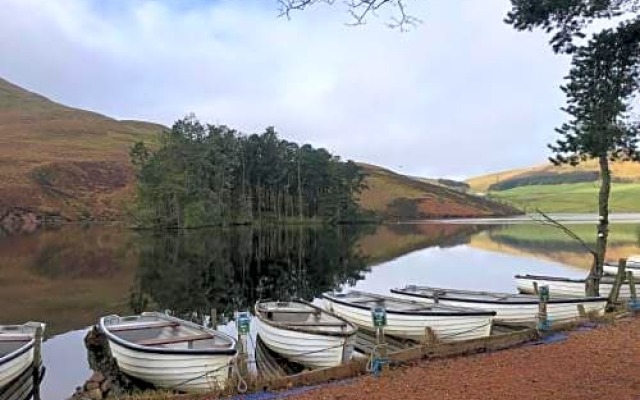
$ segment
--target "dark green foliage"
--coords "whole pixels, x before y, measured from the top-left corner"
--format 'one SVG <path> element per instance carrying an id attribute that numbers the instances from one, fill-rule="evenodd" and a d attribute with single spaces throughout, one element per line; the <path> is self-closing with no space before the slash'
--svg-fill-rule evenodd
<path id="1" fill-rule="evenodd" d="M 554 51 L 571 53 L 577 49 L 573 39 L 586 37 L 584 31 L 595 21 L 599 19 L 609 19 L 637 13 L 640 4 L 640 0 L 511 0 L 512 9 L 507 15 L 505 22 L 514 26 L 518 30 L 532 30 L 536 28 L 541 28 L 552 34 L 551 43 Z"/>
<path id="2" fill-rule="evenodd" d="M 562 87 L 567 96 L 567 105 L 563 110 L 573 118 L 556 130 L 562 136 L 555 144 L 549 146 L 555 154 L 551 161 L 556 164 L 565 163 L 575 165 L 588 159 L 604 156 L 612 160 L 619 159 L 639 160 L 638 147 L 639 133 L 637 123 L 630 120 L 633 95 L 638 89 L 640 74 L 640 20 L 629 23 L 624 23 L 615 29 L 607 29 L 597 34 L 584 46 L 577 49 L 573 57 L 571 71 L 567 78 L 568 84 Z"/>
<path id="3" fill-rule="evenodd" d="M 211 308 L 217 309 L 218 315 L 232 316 L 233 311 L 250 309 L 258 299 L 269 298 L 283 300 L 295 298 L 315 299 L 323 292 L 335 289 L 342 284 L 354 284 L 363 278 L 363 274 L 368 271 L 366 258 L 359 254 L 356 243 L 368 230 L 362 227 L 350 226 L 290 227 L 254 228 L 248 227 L 221 228 L 171 232 L 160 235 L 145 233 L 140 240 L 138 285 L 133 290 L 131 299 L 151 299 L 159 309 L 169 308 L 179 314 L 192 314 L 208 315 Z"/>
<path id="4" fill-rule="evenodd" d="M 316 149 L 309 145 L 302 146 L 280 139 L 273 128 L 267 128 L 265 133 L 246 136 L 226 126 L 203 125 L 192 115 L 176 122 L 171 130 L 162 134 L 159 148 L 152 152 L 139 142 L 131 150 L 131 158 L 138 175 L 138 211 L 136 216 L 142 225 L 164 228 L 192 227 L 268 220 L 277 222 L 298 221 L 311 218 L 331 222 L 356 221 L 361 215 L 355 197 L 363 188 L 363 174 L 358 166 L 350 161 L 344 162 L 324 149 Z"/>
<path id="5" fill-rule="evenodd" d="M 599 171 L 574 171 L 576 172 L 560 173 L 555 173 L 551 172 L 547 173 L 539 173 L 532 175 L 507 179 L 491 185 L 488 189 L 491 191 L 496 191 L 507 190 L 522 186 L 541 185 L 546 185 L 565 184 L 585 182 L 596 182 L 599 178 Z"/>

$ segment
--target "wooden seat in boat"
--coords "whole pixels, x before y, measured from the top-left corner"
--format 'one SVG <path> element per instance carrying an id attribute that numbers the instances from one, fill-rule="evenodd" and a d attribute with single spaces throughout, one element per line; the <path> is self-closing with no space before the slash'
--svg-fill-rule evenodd
<path id="1" fill-rule="evenodd" d="M 136 341 L 136 344 L 149 346 L 158 345 L 171 344 L 184 342 L 188 342 L 200 340 L 212 339 L 214 337 L 209 334 L 199 334 L 197 335 L 183 336 L 177 337 L 165 338 L 161 338 L 147 339 Z"/>
<path id="2" fill-rule="evenodd" d="M 0 341 L 3 342 L 27 342 L 33 339 L 33 337 L 25 335 L 0 335 Z"/>
<path id="3" fill-rule="evenodd" d="M 168 327 L 176 327 L 180 325 L 176 322 L 164 321 L 157 323 L 139 324 L 135 324 L 116 326 L 109 327 L 109 330 L 113 332 L 124 331 L 138 330 L 147 329 L 161 328 Z"/>

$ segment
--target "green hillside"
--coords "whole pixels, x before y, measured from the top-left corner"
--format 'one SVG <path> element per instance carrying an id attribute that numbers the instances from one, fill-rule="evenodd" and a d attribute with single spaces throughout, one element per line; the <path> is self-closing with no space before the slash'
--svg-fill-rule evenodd
<path id="1" fill-rule="evenodd" d="M 489 192 L 489 196 L 510 203 L 529 212 L 539 209 L 545 212 L 564 213 L 598 213 L 598 200 L 599 182 L 593 182 L 579 183 L 551 185 L 540 185 L 522 186 L 507 190 Z M 640 212 L 640 183 L 613 183 L 610 202 L 610 211 L 619 213 L 628 212 Z"/>

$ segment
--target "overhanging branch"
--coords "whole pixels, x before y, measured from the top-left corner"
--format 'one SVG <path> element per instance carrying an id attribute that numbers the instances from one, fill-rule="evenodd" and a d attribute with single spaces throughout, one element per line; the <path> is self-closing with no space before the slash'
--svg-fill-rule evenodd
<path id="1" fill-rule="evenodd" d="M 407 11 L 406 0 L 342 0 L 348 12 L 351 16 L 353 21 L 350 25 L 360 25 L 365 23 L 368 16 L 375 15 L 384 8 L 392 9 L 393 14 L 390 21 L 387 25 L 393 28 L 397 28 L 404 30 L 410 27 L 422 23 L 420 19 L 412 15 Z M 303 10 L 310 6 L 320 3 L 331 5 L 335 4 L 337 0 L 278 0 L 281 15 L 290 18 L 292 12 Z"/>

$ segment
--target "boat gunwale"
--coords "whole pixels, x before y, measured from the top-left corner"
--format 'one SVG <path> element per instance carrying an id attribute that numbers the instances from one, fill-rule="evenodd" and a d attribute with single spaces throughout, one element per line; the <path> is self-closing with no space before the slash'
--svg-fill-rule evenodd
<path id="1" fill-rule="evenodd" d="M 534 275 L 526 274 L 524 275 L 518 274 L 514 276 L 515 279 L 528 280 L 543 280 L 555 282 L 559 282 L 580 283 L 584 284 L 586 281 L 586 279 L 574 278 L 540 275 Z M 603 280 L 605 284 L 613 284 L 615 281 L 615 276 L 611 275 L 603 275 L 599 283 L 603 283 Z M 625 279 L 622 284 L 626 284 L 629 282 Z M 606 277 L 607 279 L 602 279 Z"/>
<path id="2" fill-rule="evenodd" d="M 494 317 L 497 315 L 497 311 L 479 309 L 475 310 L 471 309 L 460 308 L 461 311 L 453 312 L 455 311 L 408 311 L 396 310 L 389 308 L 385 308 L 386 314 L 406 315 L 415 316 L 458 316 L 462 317 L 469 316 L 490 316 Z M 323 293 L 322 297 L 327 300 L 346 306 L 366 310 L 370 310 L 371 308 L 364 305 L 357 304 L 340 299 L 327 293 Z M 381 299 L 386 299 L 403 302 L 402 299 L 395 298 L 388 296 L 377 295 L 363 292 L 349 292 L 352 293 L 361 293 L 364 295 L 375 296 Z M 458 308 L 453 306 L 439 306 L 453 309 Z M 413 302 L 415 301 L 408 300 L 408 302 Z"/>
<path id="3" fill-rule="evenodd" d="M 442 296 L 438 296 L 439 299 L 451 301 L 480 304 L 495 304 L 507 306 L 510 305 L 539 305 L 539 299 L 508 301 L 504 301 L 484 299 L 473 299 L 453 297 L 447 294 L 442 294 Z M 572 297 L 563 298 L 557 297 L 550 298 L 545 302 L 548 304 L 560 304 L 583 303 L 592 303 L 607 301 L 607 297 L 599 296 L 593 296 L 584 298 Z M 398 294 L 420 298 L 434 299 L 434 296 L 418 293 L 414 293 L 403 291 L 408 288 L 400 289 L 396 288 L 390 290 L 391 293 Z M 490 292 L 480 292 L 468 291 L 469 293 L 480 294 Z M 504 294 L 518 298 L 518 294 Z M 427 288 L 430 289 L 438 289 L 436 288 Z"/>
<path id="4" fill-rule="evenodd" d="M 0 358 L 0 366 L 4 365 L 10 362 L 23 355 L 32 349 L 35 345 L 35 338 L 32 338 L 30 341 L 11 352 Z"/>
<path id="5" fill-rule="evenodd" d="M 34 321 L 30 321 L 22 324 L 12 325 L 0 325 L 5 327 L 10 326 L 22 327 L 22 328 L 26 327 L 33 328 L 34 331 L 25 335 L 32 337 L 28 341 L 21 346 L 9 353 L 1 357 L 0 358 L 0 366 L 4 365 L 10 362 L 23 355 L 34 347 L 36 343 L 35 331 L 39 326 L 44 331 L 46 324 L 41 322 Z"/>
<path id="6" fill-rule="evenodd" d="M 263 312 L 258 310 L 258 306 L 261 304 L 275 301 L 273 300 L 260 300 L 255 303 L 254 308 L 254 312 L 255 316 L 259 321 L 276 328 L 314 335 L 342 337 L 349 337 L 355 335 L 359 327 L 346 319 L 328 310 L 326 310 L 302 299 L 295 299 L 288 302 L 297 302 L 309 306 L 314 309 L 331 316 L 346 324 L 346 326 L 351 328 L 351 330 L 344 332 L 322 331 L 307 329 L 315 326 L 319 327 L 323 325 L 315 325 L 311 324 L 307 326 L 293 326 L 282 323 L 271 321 L 261 315 Z"/>
<path id="7" fill-rule="evenodd" d="M 113 314 L 99 318 L 99 330 L 106 335 L 108 340 L 113 341 L 119 345 L 131 350 L 145 353 L 175 355 L 237 355 L 237 348 L 236 350 L 237 341 L 232 337 L 222 332 L 211 330 L 196 324 L 192 326 L 211 334 L 221 336 L 230 340 L 231 344 L 229 348 L 221 349 L 210 348 L 208 349 L 194 349 L 159 347 L 141 345 L 122 339 L 110 331 L 105 324 L 106 319 L 112 317 L 122 318 L 121 316 Z M 137 315 L 142 316 L 143 314 L 150 315 L 156 315 L 163 319 L 177 322 L 181 325 L 191 326 L 191 324 L 186 321 L 159 313 L 143 313 Z"/>

